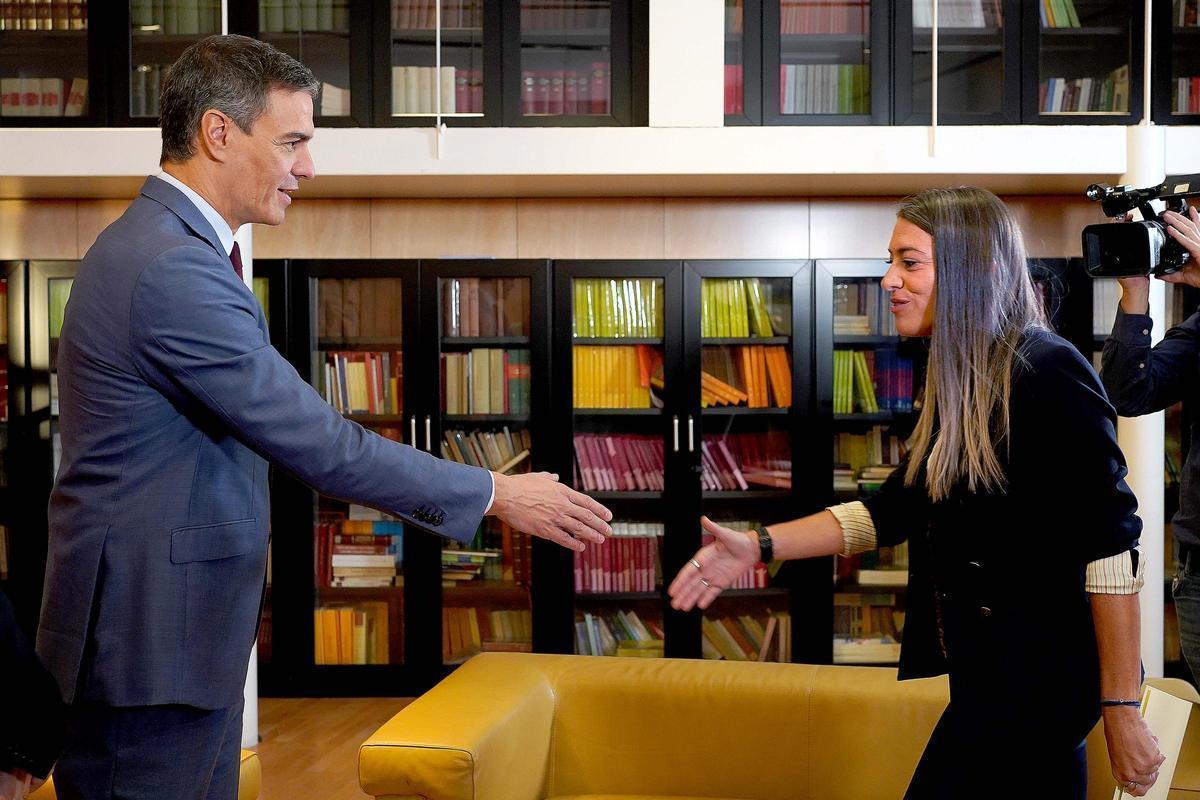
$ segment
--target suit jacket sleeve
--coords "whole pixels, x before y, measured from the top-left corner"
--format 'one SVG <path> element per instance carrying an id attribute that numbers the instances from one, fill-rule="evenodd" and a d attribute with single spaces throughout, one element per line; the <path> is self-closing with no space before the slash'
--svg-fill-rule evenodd
<path id="1" fill-rule="evenodd" d="M 877 546 L 894 546 L 905 541 L 914 534 L 926 530 L 929 521 L 930 501 L 925 485 L 924 469 L 920 471 L 912 486 L 905 486 L 904 478 L 909 462 L 907 455 L 882 485 L 879 491 L 862 501 L 870 513 L 876 532 Z"/>
<path id="2" fill-rule="evenodd" d="M 1181 400 L 1198 379 L 1197 358 L 1200 354 L 1200 314 L 1194 314 L 1182 323 L 1168 330 L 1159 344 L 1151 348 L 1152 321 L 1150 316 L 1127 314 L 1118 310 L 1112 333 L 1106 341 L 1103 349 L 1101 373 L 1105 387 L 1117 411 L 1122 415 L 1132 417 L 1162 410 Z"/>
<path id="3" fill-rule="evenodd" d="M 224 260 L 209 248 L 199 244 L 175 247 L 157 256 L 139 276 L 130 311 L 130 347 L 140 374 L 201 427 L 212 426 L 232 434 L 250 448 L 324 494 L 377 508 L 445 536 L 464 542 L 471 541 L 492 493 L 492 478 L 486 470 L 450 462 L 386 439 L 337 414 L 271 345 L 259 325 L 256 300 Z"/>

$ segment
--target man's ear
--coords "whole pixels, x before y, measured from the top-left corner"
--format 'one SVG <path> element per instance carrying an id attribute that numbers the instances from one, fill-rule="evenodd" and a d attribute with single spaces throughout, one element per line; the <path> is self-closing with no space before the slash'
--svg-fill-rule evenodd
<path id="1" fill-rule="evenodd" d="M 232 120 L 221 112 L 215 109 L 208 109 L 202 116 L 200 123 L 198 135 L 200 150 L 214 160 L 224 163 L 229 157 L 230 133 L 234 124 Z"/>

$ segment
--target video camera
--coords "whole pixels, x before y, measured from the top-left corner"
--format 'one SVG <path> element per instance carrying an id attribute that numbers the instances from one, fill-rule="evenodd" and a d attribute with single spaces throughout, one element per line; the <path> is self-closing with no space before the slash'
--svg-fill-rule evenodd
<path id="1" fill-rule="evenodd" d="M 1091 184 L 1084 193 L 1091 200 L 1100 202 L 1107 217 L 1121 217 L 1135 208 L 1141 211 L 1143 220 L 1088 225 L 1082 232 L 1083 250 L 1087 272 L 1094 277 L 1162 276 L 1178 271 L 1189 261 L 1189 253 L 1166 232 L 1166 225 L 1151 205 L 1152 200 L 1165 201 L 1166 209 L 1187 216 L 1187 197 L 1200 196 L 1200 174 L 1168 177 L 1161 185 L 1142 189 L 1125 186 L 1113 187 L 1106 184 Z"/>

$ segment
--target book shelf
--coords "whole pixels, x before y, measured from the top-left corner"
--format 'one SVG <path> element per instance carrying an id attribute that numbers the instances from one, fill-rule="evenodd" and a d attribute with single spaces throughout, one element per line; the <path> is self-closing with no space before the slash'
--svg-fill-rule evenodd
<path id="1" fill-rule="evenodd" d="M 1153 10 L 1153 52 L 1155 83 L 1155 93 L 1153 98 L 1154 120 L 1160 124 L 1195 124 L 1200 121 L 1200 11 L 1195 0 L 1156 0 Z"/>
<path id="2" fill-rule="evenodd" d="M 99 125 L 104 121 L 103 65 L 100 36 L 94 26 L 89 26 L 88 3 L 84 0 L 65 2 L 33 4 L 4 3 L 0 11 L 0 124 L 50 127 Z"/>

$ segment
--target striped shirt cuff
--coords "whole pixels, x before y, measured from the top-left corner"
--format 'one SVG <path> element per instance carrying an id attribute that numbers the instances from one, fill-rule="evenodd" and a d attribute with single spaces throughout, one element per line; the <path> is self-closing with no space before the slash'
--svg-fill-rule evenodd
<path id="1" fill-rule="evenodd" d="M 1088 593 L 1099 594 L 1137 594 L 1144 584 L 1144 560 L 1141 556 L 1140 545 L 1133 549 L 1116 555 L 1091 562 L 1087 565 L 1085 589 Z M 1135 572 L 1133 564 L 1132 552 L 1138 551 L 1137 567 Z"/>
<path id="2" fill-rule="evenodd" d="M 877 549 L 877 534 L 869 510 L 860 500 L 846 503 L 827 508 L 838 521 L 842 529 L 843 537 L 843 555 L 852 555 L 856 553 Z"/>

